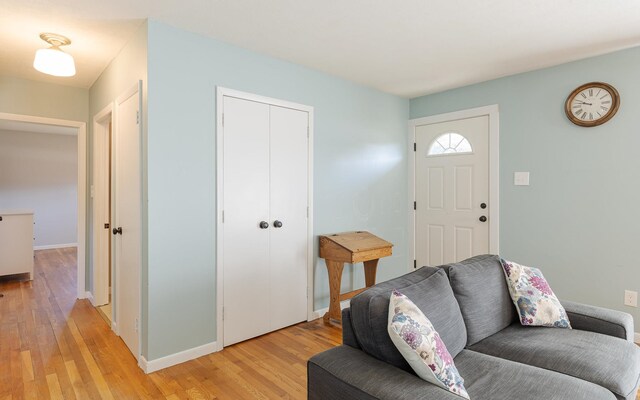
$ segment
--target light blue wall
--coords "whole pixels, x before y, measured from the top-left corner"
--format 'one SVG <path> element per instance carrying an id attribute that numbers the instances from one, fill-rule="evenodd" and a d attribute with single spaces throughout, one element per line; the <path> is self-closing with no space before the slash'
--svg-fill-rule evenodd
<path id="1" fill-rule="evenodd" d="M 541 268 L 559 297 L 631 312 L 637 322 L 640 318 L 639 309 L 623 306 L 624 289 L 640 290 L 640 271 L 637 250 L 640 239 L 640 218 L 640 115 L 640 47 L 607 55 L 495 80 L 411 100 L 410 115 L 414 118 L 492 104 L 500 104 L 500 222 L 501 252 L 504 257 Z M 576 86 L 592 81 L 605 81 L 616 87 L 621 97 L 621 107 L 613 119 L 600 127 L 582 128 L 570 123 L 564 113 L 564 100 Z M 531 186 L 513 186 L 514 171 L 531 171 Z"/>
<path id="2" fill-rule="evenodd" d="M 394 243 L 394 256 L 380 261 L 378 279 L 388 279 L 407 271 L 407 220 L 406 147 L 409 101 L 289 63 L 271 58 L 186 32 L 154 21 L 149 21 L 148 71 L 149 75 L 148 194 L 149 297 L 148 320 L 150 338 L 142 354 L 150 360 L 216 340 L 216 254 L 215 219 L 216 161 L 215 157 L 216 113 L 215 94 L 217 85 L 313 106 L 315 110 L 314 171 L 314 234 L 358 229 L 371 231 Z M 315 309 L 328 305 L 327 273 L 323 262 L 315 262 Z M 343 280 L 345 289 L 351 286 L 351 268 L 347 268 Z M 360 265 L 355 277 L 355 286 L 364 285 Z"/>

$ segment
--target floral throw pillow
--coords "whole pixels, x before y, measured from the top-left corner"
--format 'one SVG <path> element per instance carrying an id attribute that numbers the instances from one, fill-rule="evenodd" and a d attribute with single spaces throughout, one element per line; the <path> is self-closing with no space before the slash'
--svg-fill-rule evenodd
<path id="1" fill-rule="evenodd" d="M 540 270 L 536 268 L 524 266 L 507 260 L 501 259 L 501 263 L 504 271 L 512 300 L 515 305 L 520 317 L 520 321 L 523 326 L 541 326 L 563 328 L 571 329 L 570 323 L 565 310 L 558 299 L 553 292 Z"/>
<path id="2" fill-rule="evenodd" d="M 418 376 L 427 381 L 464 398 L 470 399 L 463 385 L 464 381 L 456 369 L 452 358 L 445 345 L 429 320 L 415 304 L 403 294 L 395 290 L 391 294 L 389 307 L 388 330 L 391 339 L 400 352 Z"/>

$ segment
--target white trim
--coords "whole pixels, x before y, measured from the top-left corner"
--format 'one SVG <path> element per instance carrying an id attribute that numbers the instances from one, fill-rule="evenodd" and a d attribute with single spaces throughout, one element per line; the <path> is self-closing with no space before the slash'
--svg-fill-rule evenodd
<path id="1" fill-rule="evenodd" d="M 204 345 L 193 348 L 156 359 L 147 361 L 144 356 L 140 356 L 139 367 L 147 374 L 195 359 L 212 353 L 217 351 L 218 346 L 216 342 L 212 342 Z"/>
<path id="2" fill-rule="evenodd" d="M 640 334 L 639 332 L 635 332 L 634 335 L 634 341 L 636 344 L 640 344 Z"/>
<path id="3" fill-rule="evenodd" d="M 92 271 L 93 280 L 92 285 L 93 290 L 96 294 L 96 304 L 102 305 L 109 303 L 109 290 L 106 291 L 99 289 L 108 286 L 108 262 L 103 264 L 99 262 L 96 250 L 98 247 L 98 235 L 95 233 L 103 229 L 104 220 L 99 220 L 99 214 L 95 211 L 98 207 L 98 199 L 101 198 L 96 191 L 96 177 L 98 169 L 105 167 L 96 165 L 98 159 L 97 155 L 99 151 L 104 151 L 102 144 L 104 141 L 102 135 L 109 135 L 108 126 L 111 126 L 113 132 L 114 120 L 114 104 L 111 102 L 106 106 L 93 117 L 93 155 L 92 160 L 93 166 L 91 184 L 91 199 L 93 206 L 93 213 L 91 223 L 93 235 L 92 236 L 92 258 L 90 267 Z M 107 252 L 101 256 L 110 256 Z M 112 240 L 111 234 L 108 241 Z M 114 298 L 113 293 L 111 293 L 111 298 Z M 110 261 L 114 257 L 108 257 Z M 101 271 L 101 269 L 106 269 L 106 271 Z M 101 141 L 96 139 L 100 137 Z"/>
<path id="4" fill-rule="evenodd" d="M 313 311 L 310 315 L 309 321 L 315 320 L 323 317 L 328 310 L 328 306 L 320 309 Z M 350 299 L 346 300 L 342 300 L 340 304 L 341 310 L 349 307 L 350 305 Z"/>
<path id="5" fill-rule="evenodd" d="M 65 244 L 60 244 L 46 245 L 34 246 L 33 249 L 36 250 L 42 250 L 53 249 L 64 248 L 77 247 L 79 243 L 67 243 Z"/>
<path id="6" fill-rule="evenodd" d="M 415 136 L 415 130 L 417 126 L 477 117 L 485 115 L 489 117 L 489 197 L 490 211 L 488 220 L 489 224 L 489 252 L 493 254 L 499 254 L 499 217 L 500 213 L 499 202 L 499 109 L 498 104 L 441 114 L 409 120 L 408 150 L 410 155 L 408 159 L 409 163 L 408 180 L 409 196 L 409 218 L 409 253 L 411 261 L 416 259 L 415 244 L 415 211 L 413 207 L 415 199 L 415 160 L 416 154 L 414 150 Z M 410 263 L 409 271 L 413 270 L 413 263 Z"/>
<path id="7" fill-rule="evenodd" d="M 314 255 L 313 226 L 313 169 L 314 107 L 239 91 L 218 86 L 216 90 L 216 226 L 216 331 L 217 350 L 223 350 L 223 321 L 222 317 L 223 299 L 223 230 L 222 218 L 223 204 L 223 148 L 223 97 L 225 96 L 248 100 L 307 112 L 309 128 L 308 137 L 308 231 L 307 254 L 307 320 L 315 319 L 313 308 L 314 291 L 313 268 Z"/>
<path id="8" fill-rule="evenodd" d="M 90 291 L 86 291 L 85 293 L 85 297 L 95 308 L 95 300 L 92 293 Z"/>
<path id="9" fill-rule="evenodd" d="M 87 165 L 87 151 L 86 122 L 58 119 L 17 114 L 5 113 L 0 113 L 0 119 L 6 120 L 71 127 L 78 129 L 77 140 L 77 157 L 78 165 L 77 188 L 77 239 L 78 243 L 77 252 L 77 285 L 76 292 L 79 299 L 85 298 L 86 294 L 85 282 L 86 268 L 85 264 L 86 244 L 86 195 L 87 175 L 86 171 Z"/>

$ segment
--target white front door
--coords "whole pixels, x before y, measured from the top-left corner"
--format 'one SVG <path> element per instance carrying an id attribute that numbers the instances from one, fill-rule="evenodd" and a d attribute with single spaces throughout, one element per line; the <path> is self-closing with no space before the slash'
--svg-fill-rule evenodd
<path id="1" fill-rule="evenodd" d="M 488 220 L 491 207 L 489 200 L 489 115 L 415 126 L 416 147 L 415 162 L 415 250 L 417 266 L 435 266 L 463 260 L 472 256 L 489 252 L 489 225 Z"/>
<path id="2" fill-rule="evenodd" d="M 136 359 L 139 355 L 139 332 L 140 293 L 141 287 L 140 279 L 141 261 L 141 136 L 139 120 L 140 90 L 138 85 L 117 100 L 115 117 L 116 125 L 114 141 L 115 153 L 115 220 L 113 226 L 116 272 L 116 311 L 117 331 Z"/>
<path id="3" fill-rule="evenodd" d="M 307 260 L 308 148 L 307 133 L 309 116 L 307 112 L 229 96 L 223 96 L 223 217 L 223 300 L 223 342 L 225 346 L 306 320 L 307 300 Z"/>

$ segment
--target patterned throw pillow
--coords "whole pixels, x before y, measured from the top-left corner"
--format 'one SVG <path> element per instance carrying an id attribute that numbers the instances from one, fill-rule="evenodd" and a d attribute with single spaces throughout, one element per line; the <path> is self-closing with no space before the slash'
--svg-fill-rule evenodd
<path id="1" fill-rule="evenodd" d="M 464 381 L 457 371 L 452 358 L 445 345 L 429 320 L 415 304 L 403 294 L 394 289 L 390 298 L 388 331 L 391 339 L 400 352 L 419 377 L 464 398 L 470 399 L 463 385 Z"/>
<path id="2" fill-rule="evenodd" d="M 521 324 L 525 326 L 540 326 L 564 328 L 571 329 L 570 323 L 565 310 L 558 299 L 553 292 L 539 269 L 525 266 L 509 261 L 501 259 L 501 261 L 509 289 L 511 297 L 519 313 Z"/>

